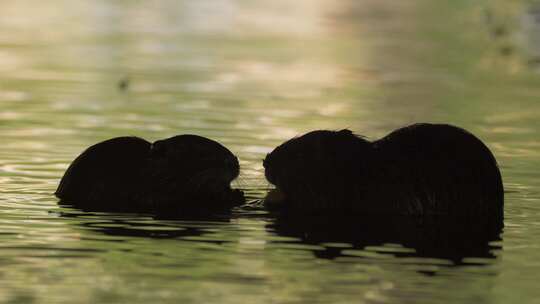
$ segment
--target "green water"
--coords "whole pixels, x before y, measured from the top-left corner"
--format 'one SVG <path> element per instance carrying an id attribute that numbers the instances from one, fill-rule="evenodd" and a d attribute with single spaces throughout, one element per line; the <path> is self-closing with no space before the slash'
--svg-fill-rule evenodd
<path id="1" fill-rule="evenodd" d="M 30 1 L 0 1 L 0 302 L 5 303 L 359 303 L 539 303 L 540 257 L 540 22 L 534 3 L 523 1 L 351 1 L 253 1 L 231 0 L 203 1 L 98 1 L 74 0 Z M 466 128 L 486 142 L 500 162 L 506 191 L 505 229 L 487 257 L 469 256 L 458 264 L 439 258 L 399 254 L 414 251 L 397 243 L 355 248 L 346 243 L 309 243 L 273 230 L 273 220 L 260 211 L 237 210 L 232 218 L 221 221 L 156 221 L 146 216 L 86 213 L 58 206 L 52 194 L 69 162 L 89 145 L 114 136 L 135 135 L 154 140 L 182 133 L 195 133 L 220 141 L 239 156 L 243 172 L 234 184 L 245 191 L 249 200 L 262 199 L 268 188 L 260 160 L 278 144 L 291 137 L 313 129 L 349 129 L 375 139 L 405 124 L 422 121 L 451 123 Z M 343 254 L 328 259 L 317 253 L 340 247 Z M 121 79 L 129 83 L 126 90 L 118 89 Z"/>

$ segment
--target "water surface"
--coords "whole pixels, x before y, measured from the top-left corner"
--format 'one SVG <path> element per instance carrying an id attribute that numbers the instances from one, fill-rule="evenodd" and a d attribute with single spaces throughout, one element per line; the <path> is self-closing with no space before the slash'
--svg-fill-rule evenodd
<path id="1" fill-rule="evenodd" d="M 0 179 L 0 303 L 116 303 L 120 302 L 227 303 L 533 303 L 539 298 L 540 260 L 540 143 L 538 135 L 540 128 L 540 10 L 530 1 L 360 1 L 118 1 L 56 0 L 44 2 L 23 0 L 0 2 Z M 119 135 L 134 135 L 154 140 L 182 133 L 193 133 L 219 140 L 239 156 L 243 172 L 234 185 L 245 191 L 249 201 L 263 198 L 270 185 L 265 181 L 261 161 L 278 143 L 310 130 L 349 128 L 374 140 L 400 126 L 419 121 L 452 123 L 466 128 L 486 142 L 500 163 L 506 189 L 505 228 L 498 241 L 488 242 L 457 261 L 432 252 L 423 254 L 409 244 L 392 238 L 380 238 L 380 243 L 361 246 L 341 236 L 321 235 L 320 226 L 306 235 L 303 227 L 287 230 L 262 211 L 238 209 L 231 218 L 207 221 L 156 221 L 145 215 L 90 213 L 59 207 L 52 194 L 69 162 L 90 144 Z M 462 241 L 444 250 L 462 247 L 471 236 L 465 230 Z"/>

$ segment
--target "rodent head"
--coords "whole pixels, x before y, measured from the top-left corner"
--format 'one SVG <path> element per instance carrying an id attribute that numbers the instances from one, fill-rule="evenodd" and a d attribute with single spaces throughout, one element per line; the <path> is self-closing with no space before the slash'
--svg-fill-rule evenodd
<path id="1" fill-rule="evenodd" d="M 346 186 L 344 182 L 354 178 L 359 174 L 365 164 L 364 160 L 368 160 L 371 154 L 372 147 L 370 142 L 353 134 L 349 129 L 338 131 L 319 130 L 310 132 L 302 136 L 294 138 L 282 144 L 268 154 L 263 163 L 267 180 L 273 184 L 282 191 L 286 199 L 298 201 L 303 200 L 307 201 L 311 200 L 310 204 L 317 204 L 316 200 L 322 205 L 329 203 L 330 198 L 325 197 L 326 193 L 332 196 L 337 194 L 341 188 Z"/>
<path id="2" fill-rule="evenodd" d="M 193 135 L 179 135 L 163 140 L 159 140 L 152 144 L 150 152 L 151 165 L 155 174 L 154 178 L 154 184 L 158 184 L 158 188 L 165 184 L 176 187 L 181 187 L 196 191 L 196 188 L 203 185 L 220 186 L 228 186 L 230 182 L 238 176 L 239 172 L 239 163 L 237 158 L 226 148 L 217 142 L 204 137 Z"/>

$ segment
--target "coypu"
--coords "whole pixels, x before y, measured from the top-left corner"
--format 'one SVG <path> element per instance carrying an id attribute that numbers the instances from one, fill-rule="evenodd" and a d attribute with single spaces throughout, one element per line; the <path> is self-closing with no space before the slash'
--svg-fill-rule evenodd
<path id="1" fill-rule="evenodd" d="M 73 161 L 62 178 L 55 194 L 64 203 L 89 211 L 144 212 L 154 213 L 160 217 L 173 217 L 194 214 L 207 214 L 226 211 L 233 206 L 243 203 L 243 193 L 239 190 L 232 190 L 229 183 L 239 175 L 239 161 L 227 148 L 212 140 L 197 135 L 179 135 L 166 139 L 157 141 L 152 144 L 142 138 L 134 137 L 117 137 L 95 144 L 87 149 Z"/>
<path id="2" fill-rule="evenodd" d="M 276 190 L 271 191 L 265 200 L 266 207 L 306 214 L 371 214 L 475 216 L 486 217 L 502 224 L 504 195 L 501 177 L 495 158 L 487 147 L 471 133 L 452 125 L 421 123 L 398 129 L 378 140 L 370 141 L 348 130 L 334 131 L 317 130 L 290 140 L 275 148 L 264 160 L 265 174 L 268 181 L 276 186 Z"/>

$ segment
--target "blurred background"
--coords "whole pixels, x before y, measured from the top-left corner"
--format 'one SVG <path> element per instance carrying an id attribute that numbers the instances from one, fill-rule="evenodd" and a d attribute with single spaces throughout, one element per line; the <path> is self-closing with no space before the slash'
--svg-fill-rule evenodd
<path id="1" fill-rule="evenodd" d="M 49 302 L 146 302 L 150 300 L 196 302 L 351 303 L 460 303 L 533 303 L 540 295 L 537 286 L 540 270 L 540 149 L 540 3 L 532 1 L 424 1 L 339 0 L 261 1 L 226 0 L 188 1 L 21 0 L 0 2 L 0 302 L 13 303 Z M 458 125 L 477 135 L 491 148 L 501 165 L 506 191 L 506 228 L 491 259 L 472 258 L 470 265 L 449 265 L 445 260 L 397 257 L 395 245 L 381 244 L 380 248 L 351 249 L 352 254 L 333 260 L 318 259 L 312 251 L 345 244 L 310 245 L 293 238 L 281 236 L 267 227 L 269 219 L 241 217 L 224 222 L 158 222 L 143 216 L 86 214 L 58 207 L 52 194 L 67 165 L 85 148 L 101 140 L 123 135 L 141 136 L 151 141 L 183 133 L 207 136 L 224 144 L 240 157 L 242 172 L 235 186 L 245 190 L 249 200 L 261 199 L 269 187 L 260 161 L 279 143 L 313 129 L 349 129 L 374 140 L 397 128 L 415 122 L 443 122 Z"/>

